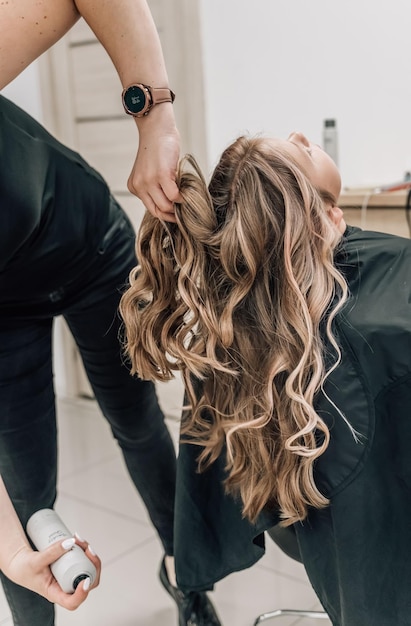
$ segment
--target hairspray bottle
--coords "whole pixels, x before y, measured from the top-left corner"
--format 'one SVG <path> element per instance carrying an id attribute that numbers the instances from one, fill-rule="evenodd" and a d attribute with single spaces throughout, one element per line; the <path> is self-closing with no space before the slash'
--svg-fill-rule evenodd
<path id="1" fill-rule="evenodd" d="M 80 546 L 75 544 L 69 551 L 62 556 L 50 566 L 52 572 L 55 578 L 65 593 L 73 593 L 80 582 L 86 578 L 90 578 L 90 587 L 93 583 L 97 574 L 95 566 L 86 555 Z M 49 545 L 73 536 L 64 524 L 56 512 L 51 509 L 41 509 L 32 515 L 29 520 L 26 527 L 27 533 L 35 546 L 40 551 L 46 549 Z"/>

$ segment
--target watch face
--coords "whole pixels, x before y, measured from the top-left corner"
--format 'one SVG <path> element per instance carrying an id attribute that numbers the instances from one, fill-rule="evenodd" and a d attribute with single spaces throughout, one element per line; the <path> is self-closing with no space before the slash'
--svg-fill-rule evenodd
<path id="1" fill-rule="evenodd" d="M 125 108 L 133 114 L 137 114 L 141 112 L 144 108 L 146 104 L 147 97 L 144 91 L 141 87 L 135 85 L 128 88 L 125 92 L 123 97 Z"/>

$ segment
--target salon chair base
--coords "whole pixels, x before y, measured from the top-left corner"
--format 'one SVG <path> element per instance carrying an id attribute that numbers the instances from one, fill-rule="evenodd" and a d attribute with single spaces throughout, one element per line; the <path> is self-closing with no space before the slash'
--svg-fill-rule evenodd
<path id="1" fill-rule="evenodd" d="M 287 616 L 306 617 L 314 619 L 329 619 L 328 615 L 324 612 L 320 611 L 294 610 L 288 609 L 279 609 L 274 611 L 273 611 L 262 614 L 254 621 L 254 626 L 264 622 L 270 619 L 283 616 Z"/>
<path id="2" fill-rule="evenodd" d="M 302 560 L 294 527 L 293 526 L 283 527 L 279 525 L 269 529 L 267 532 L 270 537 L 282 551 L 295 561 L 302 563 Z M 255 626 L 271 619 L 284 616 L 293 616 L 302 618 L 321 619 L 330 619 L 325 611 L 316 611 L 292 609 L 278 609 L 276 610 L 260 614 L 254 622 L 253 626 Z"/>

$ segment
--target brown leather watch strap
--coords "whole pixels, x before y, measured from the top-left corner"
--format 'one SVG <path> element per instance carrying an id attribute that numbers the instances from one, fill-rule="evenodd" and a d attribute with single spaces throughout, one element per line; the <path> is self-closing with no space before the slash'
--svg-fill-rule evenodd
<path id="1" fill-rule="evenodd" d="M 152 105 L 165 102 L 174 102 L 175 98 L 175 94 L 171 89 L 167 88 L 156 88 L 150 87 L 152 98 Z"/>

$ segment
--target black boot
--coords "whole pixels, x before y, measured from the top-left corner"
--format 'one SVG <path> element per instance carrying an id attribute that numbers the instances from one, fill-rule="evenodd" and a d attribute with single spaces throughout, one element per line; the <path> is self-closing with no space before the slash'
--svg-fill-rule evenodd
<path id="1" fill-rule="evenodd" d="M 171 584 L 168 577 L 165 565 L 165 559 L 162 560 L 159 575 L 161 583 L 177 604 L 179 615 L 179 626 L 222 626 L 220 621 L 210 600 L 205 592 L 193 592 L 185 593 Z"/>

